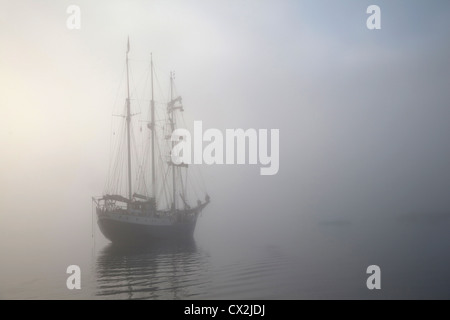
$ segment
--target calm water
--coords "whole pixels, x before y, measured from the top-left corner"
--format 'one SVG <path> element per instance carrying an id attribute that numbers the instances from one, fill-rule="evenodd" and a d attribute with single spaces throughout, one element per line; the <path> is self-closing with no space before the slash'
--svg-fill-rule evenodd
<path id="1" fill-rule="evenodd" d="M 198 232 L 194 241 L 180 245 L 150 247 L 145 249 L 125 249 L 112 246 L 97 233 L 94 241 L 90 236 L 78 238 L 66 235 L 67 242 L 47 239 L 42 244 L 40 239 L 19 245 L 12 242 L 2 241 L 2 252 L 0 286 L 0 298 L 25 299 L 266 299 L 381 298 L 450 298 L 449 251 L 448 220 L 428 223 L 423 222 L 382 224 L 349 221 L 328 221 L 324 223 L 311 224 L 285 237 L 269 240 L 232 237 L 218 239 Z M 377 292 L 369 291 L 365 286 L 367 265 L 378 264 L 382 270 L 382 290 Z M 80 265 L 82 272 L 82 290 L 67 290 L 65 268 L 72 263 Z"/>
<path id="2" fill-rule="evenodd" d="M 199 299 L 233 297 L 249 298 L 256 294 L 260 297 L 276 298 L 276 293 L 271 291 L 271 284 L 281 283 L 283 279 L 279 274 L 286 266 L 285 258 L 278 253 L 268 251 L 262 254 L 254 261 L 248 259 L 228 264 L 214 266 L 210 255 L 193 243 L 171 248 L 154 248 L 142 250 L 131 251 L 108 246 L 102 249 L 96 263 L 96 280 L 97 284 L 96 293 L 98 297 L 129 299 Z"/>

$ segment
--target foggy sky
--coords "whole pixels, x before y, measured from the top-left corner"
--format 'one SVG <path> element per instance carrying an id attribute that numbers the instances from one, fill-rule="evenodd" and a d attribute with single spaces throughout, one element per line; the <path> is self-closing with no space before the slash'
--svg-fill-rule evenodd
<path id="1" fill-rule="evenodd" d="M 1 161 L 0 174 L 0 218 L 2 233 L 26 245 L 34 234 L 36 241 L 46 241 L 68 233 L 74 236 L 90 234 L 91 196 L 101 195 L 107 175 L 111 114 L 124 63 L 127 36 L 131 36 L 131 58 L 145 60 L 153 53 L 162 82 L 170 70 L 175 70 L 178 91 L 183 97 L 187 119 L 203 121 L 204 128 L 280 128 L 280 170 L 276 176 L 259 176 L 259 166 L 204 166 L 205 176 L 212 202 L 199 221 L 197 233 L 225 238 L 230 229 L 237 234 L 267 236 L 293 232 L 309 218 L 389 216 L 412 212 L 450 212 L 450 146 L 447 141 L 450 134 L 450 96 L 448 88 L 450 73 L 450 4 L 446 1 L 300 1 L 225 1 L 14 1 L 3 3 L 0 13 L 0 136 Z M 366 28 L 366 7 L 372 4 L 380 5 L 382 13 L 382 30 L 370 31 Z M 81 30 L 68 30 L 66 9 L 72 3 L 81 7 Z"/>

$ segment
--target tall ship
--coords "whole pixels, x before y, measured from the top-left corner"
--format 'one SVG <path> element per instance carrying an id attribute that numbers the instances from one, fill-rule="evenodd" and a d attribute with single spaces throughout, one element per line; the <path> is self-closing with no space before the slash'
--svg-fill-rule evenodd
<path id="1" fill-rule="evenodd" d="M 154 242 L 166 242 L 192 239 L 199 215 L 211 200 L 205 190 L 203 179 L 198 168 L 182 163 L 177 165 L 171 161 L 171 152 L 175 142 L 170 140 L 172 132 L 184 122 L 182 98 L 175 93 L 174 73 L 170 71 L 168 99 L 162 102 L 155 99 L 154 90 L 159 83 L 155 74 L 152 54 L 150 59 L 148 88 L 150 92 L 150 99 L 145 100 L 135 95 L 130 95 L 130 72 L 129 61 L 130 43 L 128 38 L 126 57 L 126 96 L 122 114 L 112 115 L 120 120 L 118 132 L 113 133 L 108 180 L 102 196 L 92 198 L 96 211 L 98 226 L 105 237 L 115 244 L 150 244 Z"/>

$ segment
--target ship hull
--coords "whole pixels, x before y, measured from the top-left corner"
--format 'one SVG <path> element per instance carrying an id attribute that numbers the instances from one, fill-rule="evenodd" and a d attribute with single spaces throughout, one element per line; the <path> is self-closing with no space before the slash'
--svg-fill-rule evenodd
<path id="1" fill-rule="evenodd" d="M 143 224 L 126 221 L 119 221 L 106 217 L 99 217 L 98 224 L 100 230 L 105 237 L 115 244 L 125 245 L 132 244 L 151 244 L 157 242 L 174 242 L 182 240 L 193 239 L 193 235 L 195 230 L 196 221 L 174 222 L 173 224 L 163 225 L 159 225 Z"/>

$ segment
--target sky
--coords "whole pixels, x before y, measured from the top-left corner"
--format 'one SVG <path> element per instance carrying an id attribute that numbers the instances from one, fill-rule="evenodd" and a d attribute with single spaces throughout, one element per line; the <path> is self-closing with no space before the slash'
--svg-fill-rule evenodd
<path id="1" fill-rule="evenodd" d="M 102 194 L 108 170 L 111 115 L 123 73 L 127 37 L 130 36 L 132 64 L 139 66 L 152 52 L 162 85 L 167 86 L 169 71 L 176 70 L 177 91 L 182 95 L 188 121 L 201 120 L 205 128 L 280 129 L 280 170 L 276 176 L 259 176 L 259 166 L 204 166 L 205 178 L 212 203 L 199 224 L 199 233 L 227 238 L 227 228 L 238 234 L 270 238 L 297 233 L 297 227 L 311 220 L 387 217 L 414 212 L 450 212 L 450 147 L 446 140 L 449 135 L 450 5 L 447 1 L 304 1 L 95 1 L 4 1 L 0 15 L 0 151 L 0 222 L 2 231 L 26 246 L 33 233 L 38 241 L 49 241 L 62 234 L 90 233 L 91 196 Z M 381 7 L 381 30 L 368 30 L 366 9 L 372 3 Z M 73 3 L 81 8 L 81 30 L 68 30 L 66 8 Z"/>

